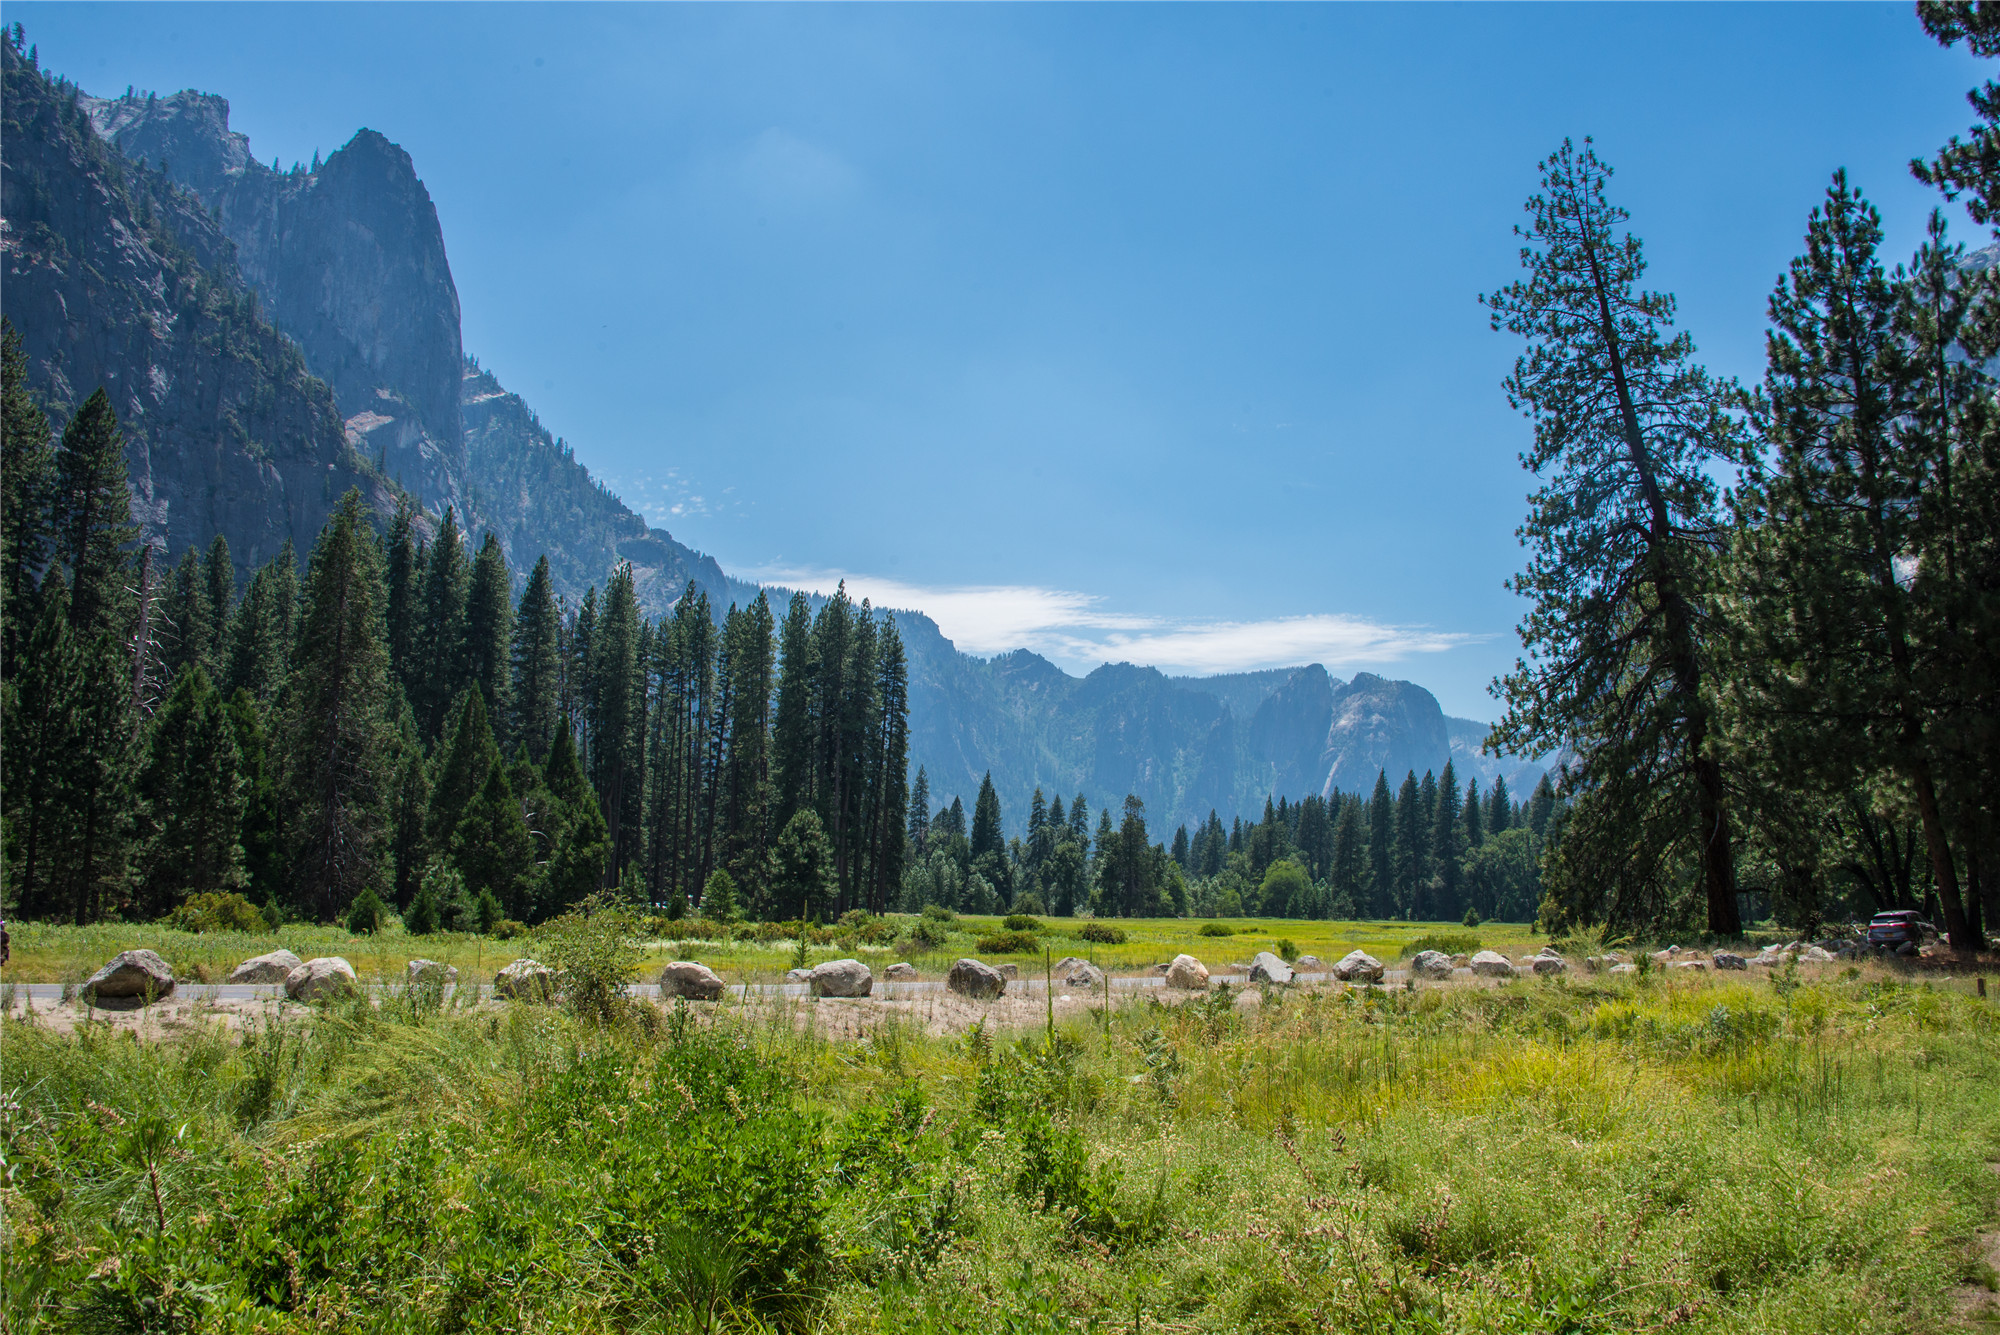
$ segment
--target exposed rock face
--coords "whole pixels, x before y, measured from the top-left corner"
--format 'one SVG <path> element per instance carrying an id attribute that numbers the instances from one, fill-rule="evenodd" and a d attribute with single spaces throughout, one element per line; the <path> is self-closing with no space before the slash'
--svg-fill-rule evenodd
<path id="1" fill-rule="evenodd" d="M 1204 991 L 1208 988 L 1210 979 L 1209 971 L 1201 961 L 1189 955 L 1180 954 L 1167 967 L 1165 986 L 1172 988 L 1186 990 Z"/>
<path id="2" fill-rule="evenodd" d="M 304 962 L 287 976 L 285 987 L 287 996 L 295 1001 L 310 1002 L 350 995 L 358 989 L 358 978 L 352 966 L 342 957 L 315 957 Z"/>
<path id="3" fill-rule="evenodd" d="M 1335 976 L 1343 981 L 1380 982 L 1385 974 L 1382 962 L 1358 949 L 1345 956 L 1335 967 Z"/>
<path id="4" fill-rule="evenodd" d="M 702 1001 L 713 1001 L 721 998 L 725 986 L 723 980 L 709 968 L 697 962 L 677 961 L 666 964 L 657 980 L 662 998 L 679 997 Z"/>
<path id="5" fill-rule="evenodd" d="M 863 964 L 853 958 L 822 963 L 812 969 L 808 981 L 812 995 L 818 997 L 865 997 L 871 994 L 873 980 L 871 971 Z"/>
<path id="6" fill-rule="evenodd" d="M 1511 978 L 1517 974 L 1514 964 L 1499 953 L 1483 949 L 1472 956 L 1469 966 L 1475 975 L 1488 977 Z"/>
<path id="7" fill-rule="evenodd" d="M 303 963 L 301 958 L 286 948 L 240 962 L 224 980 L 229 984 L 261 984 L 284 983 L 291 971 Z"/>
<path id="8" fill-rule="evenodd" d="M 1007 982 L 997 969 L 973 959 L 961 958 L 954 963 L 947 976 L 947 987 L 953 992 L 978 1000 L 997 998 L 1004 994 Z"/>
<path id="9" fill-rule="evenodd" d="M 225 533 L 240 572 L 267 561 L 291 538 L 301 559 L 343 491 L 358 485 L 379 511 L 392 508 L 391 492 L 374 470 L 348 447 L 333 398 L 310 374 L 297 348 L 259 317 L 253 296 L 236 273 L 229 241 L 198 202 L 155 171 L 138 170 L 95 134 L 88 120 L 66 113 L 66 98 L 9 48 L 0 57 L 9 135 L 0 181 L 6 313 L 25 341 L 32 388 L 42 395 L 57 430 L 92 391 L 104 387 L 125 433 L 134 516 L 149 539 L 164 539 L 173 553 Z"/>
<path id="10" fill-rule="evenodd" d="M 134 998 L 155 999 L 170 995 L 175 990 L 175 981 L 169 966 L 156 952 L 146 949 L 124 951 L 111 959 L 87 980 L 82 989 L 84 997 L 91 1001 Z"/>
<path id="11" fill-rule="evenodd" d="M 546 1002 L 553 999 L 555 992 L 555 976 L 551 969 L 530 958 L 523 958 L 509 963 L 496 974 L 494 982 L 495 995 L 504 998 L 535 1002 Z"/>
<path id="12" fill-rule="evenodd" d="M 1454 965 L 1451 957 L 1440 952 L 1432 950 L 1426 950 L 1417 954 L 1412 961 L 1411 968 L 1413 973 L 1420 977 L 1436 980 L 1449 978 L 1453 974 Z"/>
<path id="13" fill-rule="evenodd" d="M 442 986 L 456 983 L 459 972 L 457 968 L 434 961 L 420 958 L 408 960 L 406 968 L 407 984 L 413 986 L 425 983 Z"/>
<path id="14" fill-rule="evenodd" d="M 85 103 L 94 126 L 132 160 L 145 160 L 197 195 L 235 246 L 237 267 L 260 298 L 267 316 L 299 345 L 313 371 L 333 389 L 348 431 L 360 451 L 435 506 L 464 505 L 465 450 L 459 410 L 460 310 L 434 206 L 407 152 L 366 128 L 314 170 L 275 171 L 252 158 L 246 136 L 229 130 L 227 99 L 189 90 L 164 98 L 143 94 Z"/>
<path id="15" fill-rule="evenodd" d="M 1287 984 L 1293 981 L 1293 971 L 1282 958 L 1270 952 L 1259 952 L 1252 959 L 1248 973 L 1251 982 Z"/>

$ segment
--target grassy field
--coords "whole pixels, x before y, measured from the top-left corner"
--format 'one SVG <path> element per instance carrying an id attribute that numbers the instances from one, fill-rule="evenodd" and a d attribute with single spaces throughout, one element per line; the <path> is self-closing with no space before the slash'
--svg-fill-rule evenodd
<path id="1" fill-rule="evenodd" d="M 190 933 L 157 924 L 108 924 L 83 927 L 30 923 L 11 924 L 12 958 L 4 976 L 15 982 L 81 982 L 120 950 L 148 947 L 162 955 L 181 979 L 218 983 L 243 959 L 286 947 L 303 958 L 334 954 L 346 957 L 365 981 L 401 982 L 409 958 L 431 958 L 456 966 L 469 978 L 489 979 L 503 965 L 535 952 L 535 934 L 502 940 L 455 932 L 413 937 L 398 928 L 362 937 L 333 926 L 296 925 L 257 935 L 230 932 Z M 1044 944 L 1056 955 L 1088 958 L 1112 972 L 1137 971 L 1187 952 L 1217 971 L 1288 940 L 1302 954 L 1316 955 L 1330 965 L 1357 947 L 1387 961 L 1408 957 L 1412 941 L 1441 933 L 1470 938 L 1511 955 L 1531 953 L 1547 940 L 1532 936 L 1527 924 L 1488 923 L 1474 930 L 1451 924 L 1250 919 L 1218 920 L 1236 934 L 1227 937 L 1201 936 L 1202 922 L 1186 919 L 1115 920 L 1128 939 L 1119 945 L 1094 944 L 1077 935 L 1086 920 L 1045 918 Z M 942 974 L 960 956 L 1015 960 L 1025 967 L 1042 953 L 983 954 L 976 942 L 1000 930 L 1000 919 L 966 916 L 951 924 L 947 940 L 928 950 L 907 939 L 917 919 L 898 917 L 899 939 L 873 944 L 857 939 L 812 945 L 807 953 L 811 962 L 852 956 L 877 970 L 904 959 L 924 971 Z M 655 965 L 673 959 L 699 959 L 733 982 L 779 979 L 793 963 L 796 938 L 766 941 L 662 938 L 645 943 L 645 959 Z"/>
<path id="2" fill-rule="evenodd" d="M 1528 979 L 1491 986 L 1253 991 L 1063 1014 L 1019 1032 L 930 1037 L 892 1018 L 854 1026 L 872 1003 L 781 1001 L 674 1009 L 637 1006 L 596 1022 L 545 1007 L 349 1003 L 234 1034 L 199 1024 L 168 1039 L 0 1020 L 6 1328 L 11 1331 L 940 1331 L 1801 1332 L 1942 1332 L 1997 1281 L 1976 1243 L 2000 1195 L 2000 1003 L 1974 996 L 1969 979 L 1921 983 L 1876 969 L 1828 966 L 1815 976 Z M 1299 945 L 1382 941 L 1345 924 Z"/>

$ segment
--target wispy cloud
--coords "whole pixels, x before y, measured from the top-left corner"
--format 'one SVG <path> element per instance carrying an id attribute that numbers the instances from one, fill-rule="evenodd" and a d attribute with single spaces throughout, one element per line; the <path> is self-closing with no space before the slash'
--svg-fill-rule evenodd
<path id="1" fill-rule="evenodd" d="M 963 651 L 983 656 L 1027 647 L 1070 669 L 1084 671 L 1106 662 L 1130 662 L 1177 674 L 1205 675 L 1318 662 L 1332 669 L 1378 666 L 1483 640 L 1488 636 L 1440 631 L 1429 627 L 1384 624 L 1342 614 L 1319 614 L 1246 621 L 1171 620 L 1113 612 L 1097 595 L 1025 585 L 931 586 L 864 574 L 813 569 L 775 568 L 746 573 L 765 582 L 829 594 L 843 580 L 852 598 L 870 600 L 878 607 L 922 611 Z"/>

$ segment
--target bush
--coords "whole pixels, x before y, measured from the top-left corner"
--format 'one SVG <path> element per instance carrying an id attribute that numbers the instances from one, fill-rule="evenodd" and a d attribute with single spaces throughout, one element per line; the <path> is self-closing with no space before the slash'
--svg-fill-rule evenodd
<path id="1" fill-rule="evenodd" d="M 169 924 L 182 930 L 194 932 L 231 931 L 250 933 L 262 933 L 270 929 L 264 916 L 246 897 L 234 892 L 203 892 L 192 895 L 167 917 Z"/>
<path id="2" fill-rule="evenodd" d="M 1084 923 L 1075 935 L 1082 940 L 1095 943 L 1116 945 L 1124 943 L 1127 937 L 1123 930 L 1098 921 Z"/>
<path id="3" fill-rule="evenodd" d="M 1226 924 L 1214 922 L 1203 923 L 1196 934 L 1203 937 L 1228 937 L 1234 934 L 1233 929 Z"/>
<path id="4" fill-rule="evenodd" d="M 1008 932 L 1027 933 L 1041 933 L 1045 928 L 1037 918 L 1025 913 L 1013 913 L 1002 919 L 1002 928 Z"/>
<path id="5" fill-rule="evenodd" d="M 1289 964 L 1297 959 L 1300 953 L 1296 944 L 1290 938 L 1276 938 L 1275 945 L 1275 952 L 1285 961 Z"/>
<path id="6" fill-rule="evenodd" d="M 642 951 L 630 942 L 639 925 L 633 912 L 602 894 L 589 897 L 574 909 L 537 929 L 543 939 L 537 950 L 540 959 L 555 971 L 564 1006 L 581 1017 L 598 1021 L 610 1020 L 625 1012 L 624 985 L 636 974 Z"/>
<path id="7" fill-rule="evenodd" d="M 483 935 L 496 935 L 497 926 L 504 918 L 503 910 L 491 889 L 482 889 L 473 906 L 473 912 L 477 925 L 477 930 Z"/>
<path id="8" fill-rule="evenodd" d="M 1449 955 L 1476 953 L 1482 948 L 1480 938 L 1474 933 L 1445 931 L 1428 933 L 1415 938 L 1404 947 L 1403 955 L 1407 958 L 1427 950 L 1432 950 Z"/>
<path id="9" fill-rule="evenodd" d="M 922 908 L 921 915 L 924 919 L 940 923 L 954 923 L 957 916 L 953 910 L 945 906 L 933 904 L 927 904 Z"/>
<path id="10" fill-rule="evenodd" d="M 355 935 L 370 935 L 380 932 L 385 911 L 385 906 L 372 887 L 364 887 L 361 893 L 352 901 L 346 919 L 346 930 Z"/>
<path id="11" fill-rule="evenodd" d="M 521 936 L 529 930 L 525 924 L 516 920 L 502 917 L 494 921 L 489 935 L 500 940 L 508 940 Z"/>
<path id="12" fill-rule="evenodd" d="M 1046 912 L 1046 908 L 1040 897 L 1033 892 L 1025 892 L 1016 899 L 1013 907 L 1014 913 L 1022 915 L 1039 915 Z"/>
<path id="13" fill-rule="evenodd" d="M 1002 932 L 978 939 L 976 949 L 982 954 L 1032 954 L 1041 950 L 1041 940 L 1036 934 L 1029 932 Z"/>
<path id="14" fill-rule="evenodd" d="M 1462 925 L 1469 929 L 1478 927 L 1482 920 L 1476 907 L 1469 906 L 1462 920 Z"/>
<path id="15" fill-rule="evenodd" d="M 919 919 L 912 929 L 908 938 L 912 946 L 924 951 L 937 950 L 945 945 L 949 935 L 948 929 L 938 921 L 926 917 Z"/>

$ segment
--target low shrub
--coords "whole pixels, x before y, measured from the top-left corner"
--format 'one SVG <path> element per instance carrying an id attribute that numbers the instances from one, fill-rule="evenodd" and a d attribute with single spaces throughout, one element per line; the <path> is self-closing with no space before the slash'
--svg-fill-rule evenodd
<path id="1" fill-rule="evenodd" d="M 1276 938 L 1274 945 L 1275 952 L 1288 964 L 1297 960 L 1300 952 L 1295 942 L 1288 938 Z"/>
<path id="2" fill-rule="evenodd" d="M 927 916 L 918 920 L 910 932 L 908 939 L 912 946 L 920 950 L 927 951 L 941 949 L 946 943 L 949 936 L 949 929 L 942 923 Z"/>
<path id="3" fill-rule="evenodd" d="M 1044 930 L 1044 926 L 1037 918 L 1025 913 L 1013 913 L 1002 919 L 1002 928 L 1008 932 L 1039 933 Z"/>
<path id="4" fill-rule="evenodd" d="M 1411 940 L 1403 949 L 1403 956 L 1408 958 L 1427 950 L 1435 951 L 1448 955 L 1475 953 L 1482 948 L 1481 940 L 1475 933 L 1445 931 L 1427 933 Z"/>
<path id="5" fill-rule="evenodd" d="M 203 892 L 192 895 L 168 916 L 167 922 L 178 929 L 192 932 L 231 931 L 250 933 L 262 933 L 269 929 L 264 916 L 246 897 L 234 892 Z"/>
<path id="6" fill-rule="evenodd" d="M 601 1022 L 620 1016 L 628 1007 L 622 989 L 636 974 L 642 952 L 631 940 L 641 925 L 632 911 L 601 896 L 588 897 L 573 910 L 537 928 L 539 958 L 556 972 L 564 1007 L 583 1018 Z"/>
<path id="7" fill-rule="evenodd" d="M 381 930 L 386 909 L 382 901 L 372 887 L 365 887 L 350 905 L 345 924 L 348 931 L 355 935 L 371 935 Z"/>
<path id="8" fill-rule="evenodd" d="M 1208 922 L 1201 925 L 1197 932 L 1200 937 L 1228 937 L 1234 934 L 1233 929 L 1226 924 L 1215 922 Z"/>
<path id="9" fill-rule="evenodd" d="M 1084 923 L 1076 934 L 1079 939 L 1100 944 L 1122 944 L 1127 939 L 1124 930 L 1096 921 Z"/>
<path id="10" fill-rule="evenodd" d="M 1041 939 L 1033 932 L 1014 932 L 1005 931 L 977 939 L 976 948 L 981 954 L 1032 954 L 1041 950 Z"/>
<path id="11" fill-rule="evenodd" d="M 924 919 L 941 923 L 951 923 L 956 921 L 957 915 L 951 908 L 940 905 L 934 904 L 926 904 L 921 911 L 921 915 Z"/>

